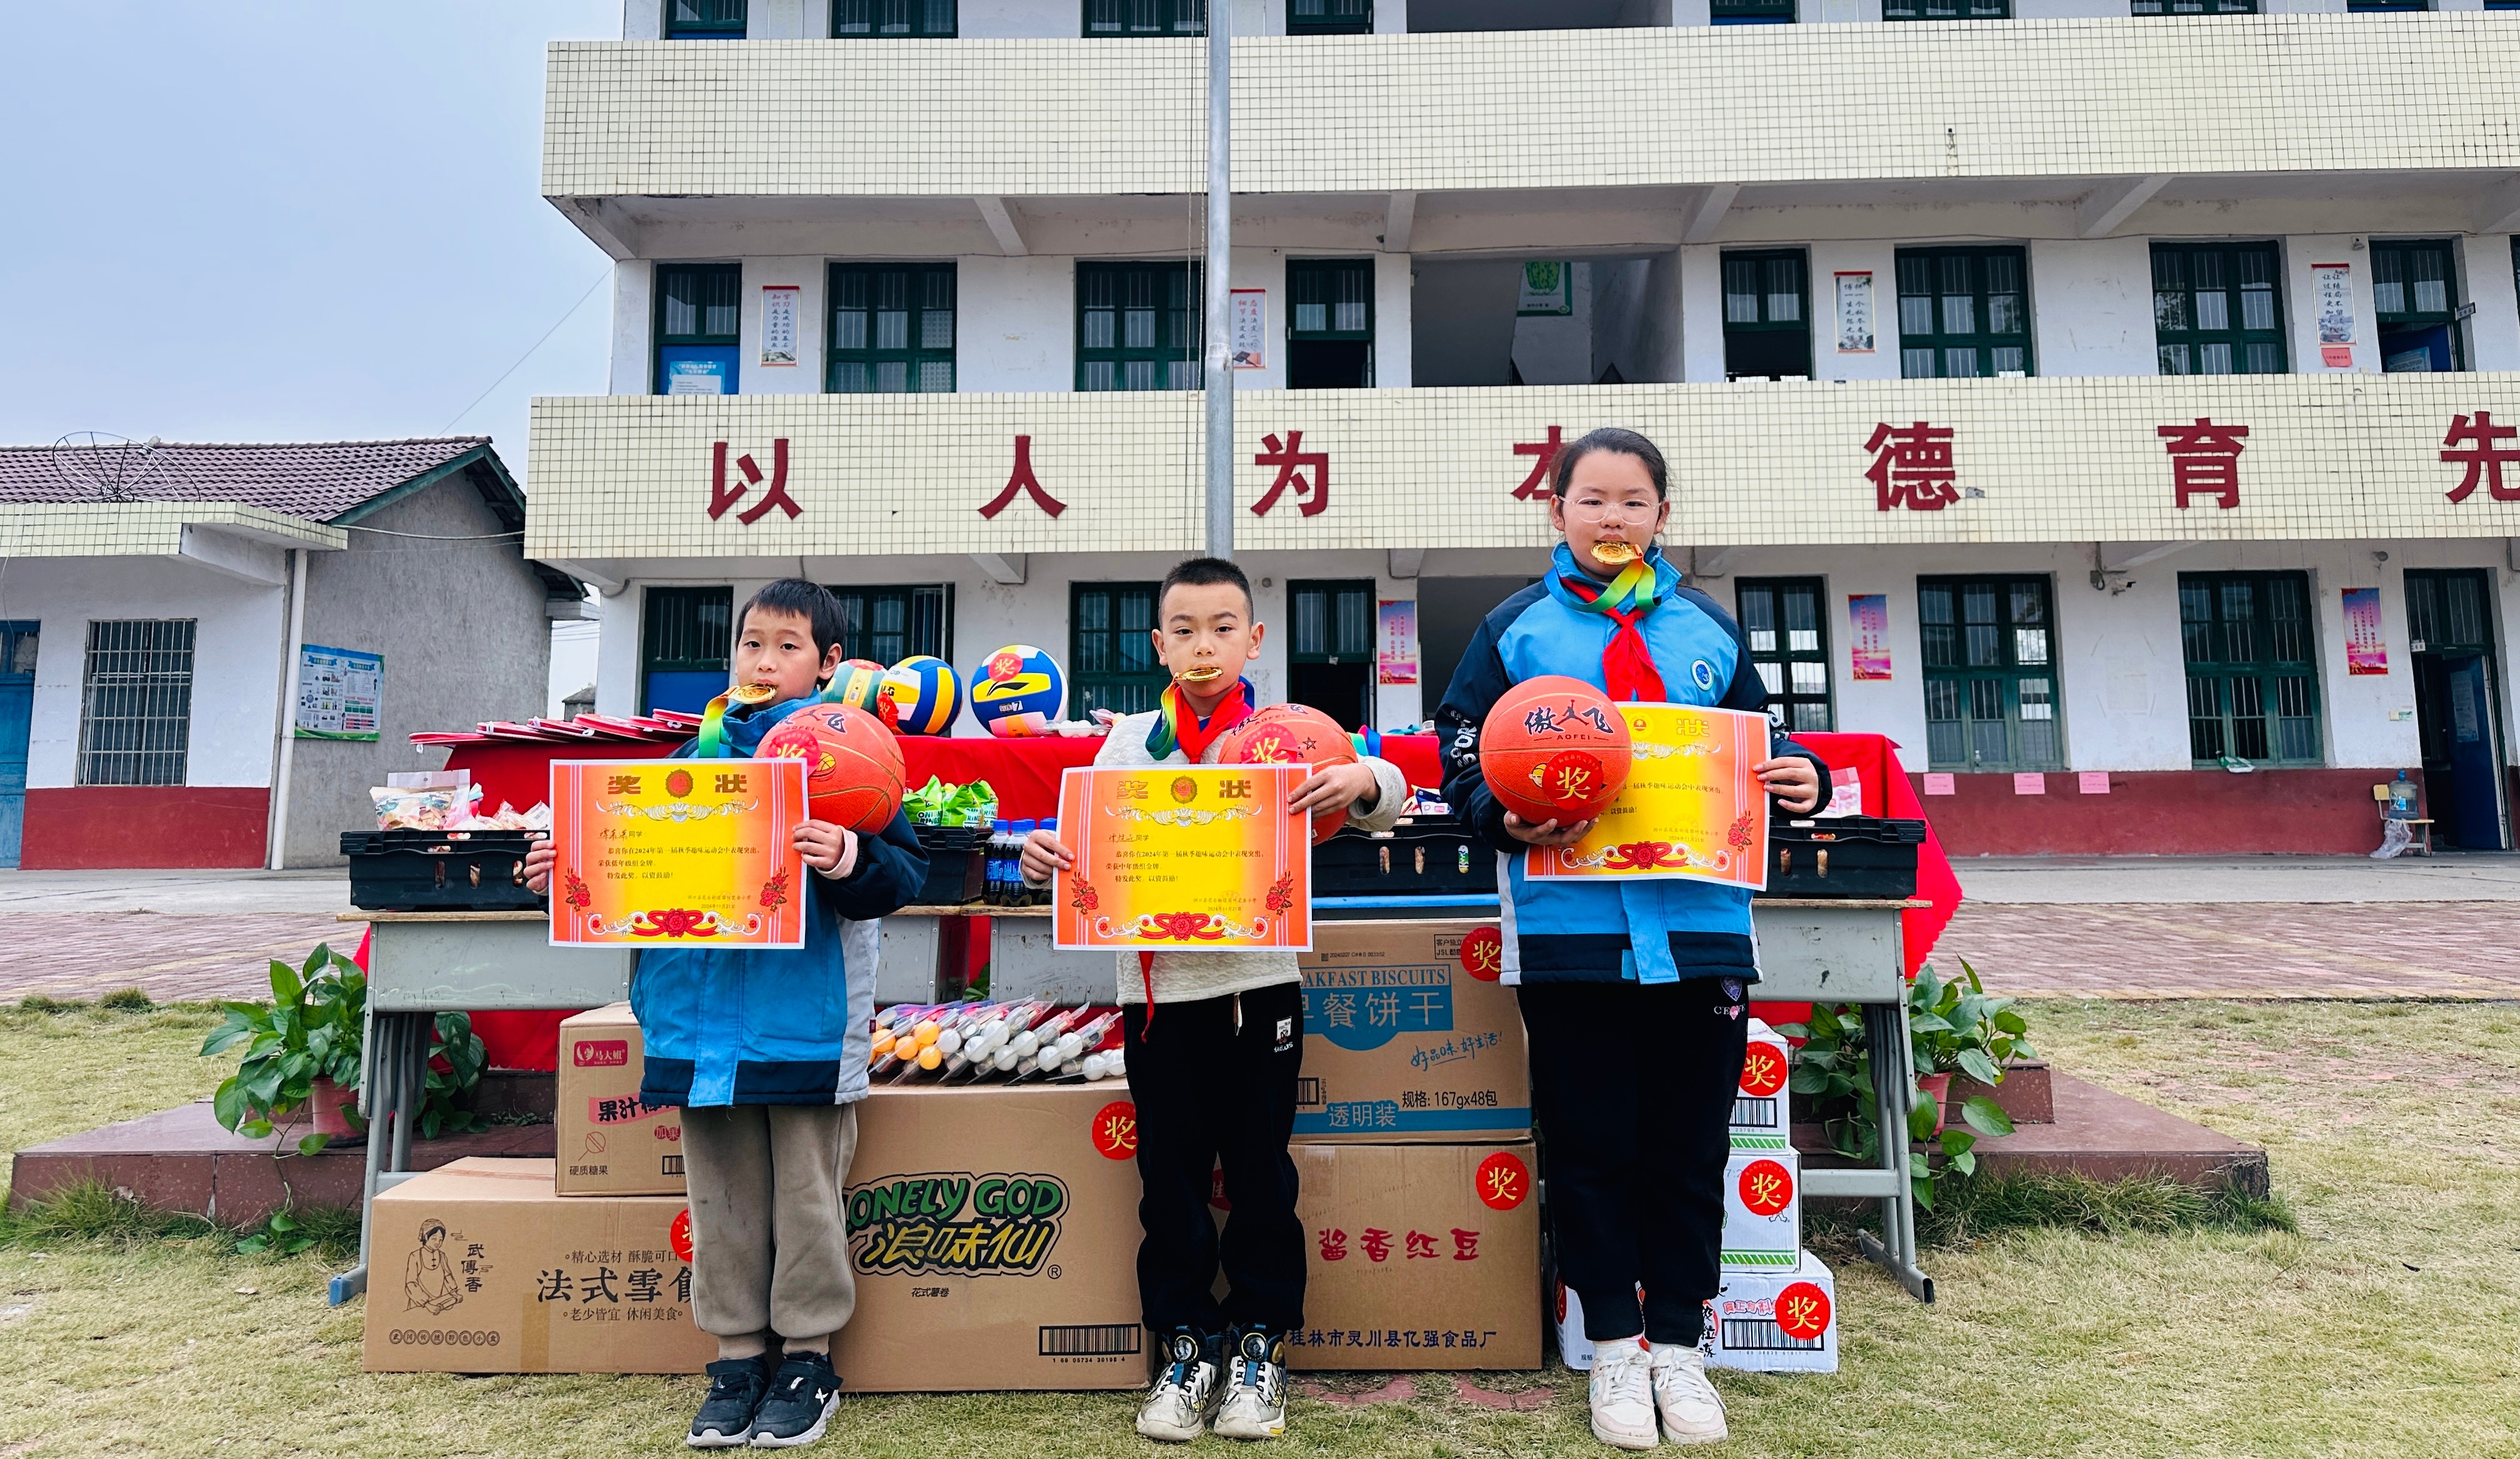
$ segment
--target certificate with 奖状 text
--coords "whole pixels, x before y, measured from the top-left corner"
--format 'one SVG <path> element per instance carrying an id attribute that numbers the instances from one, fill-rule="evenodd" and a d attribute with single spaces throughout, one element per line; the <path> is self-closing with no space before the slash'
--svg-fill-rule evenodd
<path id="1" fill-rule="evenodd" d="M 1055 877 L 1055 946 L 1062 950 L 1214 951 L 1310 950 L 1310 817 L 1287 810 L 1287 797 L 1313 774 L 1302 765 L 1159 766 L 1067 769 L 1061 777 L 1059 834 L 1074 863 Z"/>
<path id="2" fill-rule="evenodd" d="M 1532 847 L 1526 855 L 1525 875 L 1535 878 L 1697 878 L 1758 890 L 1764 888 L 1769 798 L 1752 767 L 1769 757 L 1771 722 L 1765 714 L 1693 706 L 1632 702 L 1618 707 L 1630 727 L 1633 745 L 1631 768 L 1619 794 L 1581 839 L 1564 847 Z"/>
<path id="3" fill-rule="evenodd" d="M 554 946 L 718 946 L 792 950 L 804 946 L 804 867 L 792 833 L 809 815 L 802 760 L 688 760 L 562 762 L 550 766 L 555 858 L 550 888 L 551 941 Z"/>

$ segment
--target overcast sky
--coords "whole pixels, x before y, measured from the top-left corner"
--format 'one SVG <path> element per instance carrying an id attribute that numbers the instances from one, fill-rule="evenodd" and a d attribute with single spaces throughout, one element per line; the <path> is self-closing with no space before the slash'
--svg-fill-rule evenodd
<path id="1" fill-rule="evenodd" d="M 80 0 L 68 5 L 10 4 L 0 42 L 0 444 L 42 444 L 80 429 L 171 440 L 313 440 L 487 434 L 521 477 L 530 395 L 604 391 L 608 288 L 569 310 L 608 271 L 604 255 L 538 196 L 544 42 L 619 35 L 619 0 Z M 566 315 L 556 333 L 476 407 L 470 404 Z"/>

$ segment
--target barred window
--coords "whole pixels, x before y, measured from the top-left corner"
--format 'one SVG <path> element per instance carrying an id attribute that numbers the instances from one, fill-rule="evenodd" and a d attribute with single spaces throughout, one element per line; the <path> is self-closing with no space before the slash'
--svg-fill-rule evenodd
<path id="1" fill-rule="evenodd" d="M 184 785 L 186 781 L 196 620 L 99 620 L 88 623 L 77 781 L 83 785 Z"/>
<path id="2" fill-rule="evenodd" d="M 2297 572 L 2181 573 L 2178 577 L 2193 762 L 2202 768 L 2217 765 L 2227 756 L 2257 764 L 2315 767 L 2323 759 L 2318 722 L 2319 698 L 2308 574 Z"/>

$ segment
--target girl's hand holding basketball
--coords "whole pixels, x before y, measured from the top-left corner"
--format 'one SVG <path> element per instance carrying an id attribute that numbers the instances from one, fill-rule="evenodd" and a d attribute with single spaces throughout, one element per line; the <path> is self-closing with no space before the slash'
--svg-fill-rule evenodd
<path id="1" fill-rule="evenodd" d="M 858 852 L 858 835 L 848 829 L 826 821 L 807 819 L 798 824 L 792 839 L 805 863 L 822 874 L 833 878 L 844 878 L 854 870 Z"/>
<path id="2" fill-rule="evenodd" d="M 1562 825 L 1554 818 L 1534 824 L 1510 811 L 1507 811 L 1505 823 L 1507 831 L 1516 839 L 1530 845 L 1551 847 L 1570 845 L 1589 832 L 1595 822 L 1591 818 Z"/>
<path id="3" fill-rule="evenodd" d="M 1759 776 L 1768 792 L 1778 800 L 1778 808 L 1792 815 L 1804 815 L 1816 809 L 1820 802 L 1820 779 L 1812 762 L 1800 757 L 1781 757 L 1763 761 L 1752 767 L 1753 774 Z"/>

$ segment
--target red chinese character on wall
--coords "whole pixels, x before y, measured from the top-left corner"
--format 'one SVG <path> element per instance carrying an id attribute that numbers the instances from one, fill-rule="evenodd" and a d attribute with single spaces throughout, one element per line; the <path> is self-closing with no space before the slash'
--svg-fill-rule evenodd
<path id="1" fill-rule="evenodd" d="M 713 443 L 709 519 L 718 520 L 753 487 L 762 485 L 766 477 L 749 453 L 735 459 L 734 464 L 744 480 L 729 487 L 729 443 Z M 786 438 L 775 438 L 773 444 L 773 464 L 766 492 L 757 504 L 738 514 L 738 521 L 748 526 L 775 508 L 783 510 L 791 521 L 802 513 L 800 508 L 787 492 L 789 441 Z"/>
<path id="2" fill-rule="evenodd" d="M 2156 428 L 2172 461 L 2177 508 L 2186 509 L 2193 496 L 2207 497 L 2223 509 L 2234 509 L 2240 501 L 2235 464 L 2251 428 L 2244 425 L 2219 425 L 2201 417 L 2191 425 L 2164 425 Z"/>
<path id="3" fill-rule="evenodd" d="M 986 519 L 993 519 L 1012 503 L 1018 492 L 1028 495 L 1035 504 L 1049 515 L 1055 518 L 1064 511 L 1064 505 L 1049 495 L 1038 480 L 1031 463 L 1031 436 L 1019 434 L 1014 437 L 1014 459 L 1011 477 L 999 494 L 977 510 Z"/>
<path id="4" fill-rule="evenodd" d="M 1279 470 L 1269 490 L 1251 508 L 1255 514 L 1266 514 L 1290 485 L 1296 490 L 1300 516 L 1317 515 L 1327 508 L 1328 456 L 1327 452 L 1302 453 L 1302 430 L 1289 430 L 1284 435 L 1282 446 L 1279 434 L 1263 435 L 1264 451 L 1254 458 L 1255 465 L 1275 465 Z"/>
<path id="5" fill-rule="evenodd" d="M 2497 447 L 2497 442 L 2520 437 L 2520 426 L 2497 424 L 2488 411 L 2478 411 L 2474 416 L 2456 415 L 2443 442 L 2443 447 L 2469 446 L 2466 450 L 2443 449 L 2438 456 L 2442 462 L 2465 464 L 2465 472 L 2459 485 L 2446 494 L 2450 503 L 2462 503 L 2481 483 L 2487 486 L 2492 501 L 2520 501 L 2520 483 L 2505 487 L 2503 466 L 2520 463 L 2520 450 Z"/>
<path id="6" fill-rule="evenodd" d="M 1319 1232 L 1319 1246 L 1322 1260 L 1331 1261 L 1344 1260 L 1347 1254 L 1347 1235 L 1342 1229 L 1326 1228 Z"/>
<path id="7" fill-rule="evenodd" d="M 1547 427 L 1547 439 L 1543 442 L 1517 443 L 1512 446 L 1513 455 L 1534 456 L 1536 460 L 1530 470 L 1511 495 L 1517 500 L 1548 500 L 1552 494 L 1548 482 L 1548 474 L 1563 445 L 1563 431 L 1561 426 L 1553 424 Z"/>
<path id="8" fill-rule="evenodd" d="M 1864 448 L 1876 458 L 1865 476 L 1876 485 L 1876 509 L 1887 512 L 1903 505 L 1913 510 L 1938 510 L 1958 500 L 1954 453 L 1954 429 L 1917 421 L 1902 428 L 1879 422 Z"/>

